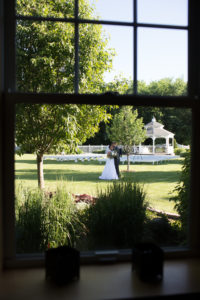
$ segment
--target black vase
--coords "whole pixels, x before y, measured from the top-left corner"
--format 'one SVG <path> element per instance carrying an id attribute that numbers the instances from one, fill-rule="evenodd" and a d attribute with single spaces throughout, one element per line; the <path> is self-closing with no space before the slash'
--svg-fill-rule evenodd
<path id="1" fill-rule="evenodd" d="M 76 279 L 79 279 L 80 271 L 80 252 L 77 250 L 73 248 L 66 246 L 60 246 L 62 247 L 48 249 L 45 253 L 45 263 L 46 279 L 51 279 L 58 284 L 62 285 Z"/>
<path id="2" fill-rule="evenodd" d="M 141 243 L 134 247 L 132 254 L 132 269 L 136 271 L 137 274 L 142 281 L 154 282 L 158 282 L 162 280 L 163 276 L 163 269 L 164 253 L 162 249 L 156 245 L 151 243 Z"/>

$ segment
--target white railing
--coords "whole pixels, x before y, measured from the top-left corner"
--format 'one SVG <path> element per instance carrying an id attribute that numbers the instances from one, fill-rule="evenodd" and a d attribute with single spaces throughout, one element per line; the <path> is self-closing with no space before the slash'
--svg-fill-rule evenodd
<path id="1" fill-rule="evenodd" d="M 105 151 L 107 147 L 107 145 L 81 145 L 83 146 L 78 146 L 78 148 L 82 151 L 84 152 L 82 153 L 93 153 L 95 151 Z"/>
<path id="2" fill-rule="evenodd" d="M 182 145 L 177 143 L 177 147 L 180 148 L 186 149 L 190 149 L 190 146 L 188 145 Z"/>
<path id="3" fill-rule="evenodd" d="M 174 149 L 171 145 L 167 147 L 166 146 L 165 144 L 161 144 L 159 145 L 155 145 L 154 150 L 153 152 L 153 147 L 151 144 L 150 146 L 146 145 L 141 145 L 133 146 L 132 151 L 133 154 L 153 154 L 154 151 L 154 154 L 159 153 L 168 154 L 172 154 L 174 153 Z M 96 151 L 105 151 L 107 147 L 107 145 L 83 145 L 78 147 L 84 153 L 93 153 Z M 123 145 L 118 147 L 122 147 L 123 149 Z"/>
<path id="4" fill-rule="evenodd" d="M 154 152 L 153 150 L 153 146 L 144 145 L 138 146 L 133 147 L 133 153 L 138 154 L 159 154 L 157 153 L 164 154 L 174 154 L 174 147 L 170 145 L 170 146 L 167 147 L 164 143 L 163 145 L 155 145 L 154 148 Z"/>

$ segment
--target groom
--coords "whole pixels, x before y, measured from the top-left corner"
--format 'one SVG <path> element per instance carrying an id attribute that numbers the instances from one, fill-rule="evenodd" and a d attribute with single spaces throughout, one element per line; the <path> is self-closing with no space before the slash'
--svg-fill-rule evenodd
<path id="1" fill-rule="evenodd" d="M 122 149 L 118 147 L 116 142 L 112 142 L 113 148 L 113 150 L 118 154 L 116 155 L 118 156 L 114 157 L 114 161 L 115 167 L 118 177 L 120 177 L 119 167 L 120 159 L 121 155 L 122 157 Z"/>

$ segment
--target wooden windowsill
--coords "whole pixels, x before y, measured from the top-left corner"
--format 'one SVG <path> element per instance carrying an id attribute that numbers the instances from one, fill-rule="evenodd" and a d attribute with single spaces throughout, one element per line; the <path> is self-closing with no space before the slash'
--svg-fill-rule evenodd
<path id="1" fill-rule="evenodd" d="M 1 274 L 0 279 L 0 299 L 24 299 L 28 300 L 33 299 L 55 299 L 80 300 L 85 299 L 89 300 L 102 299 L 133 299 L 138 297 L 174 295 L 181 294 L 196 293 L 200 293 L 200 259 L 183 259 L 179 260 L 169 260 L 164 263 L 164 277 L 162 283 L 156 284 L 142 283 L 137 277 L 135 273 L 131 271 L 131 263 L 121 263 L 110 265 L 88 265 L 81 266 L 80 280 L 63 287 L 57 287 L 45 281 L 45 272 L 43 268 L 35 269 L 9 270 Z"/>

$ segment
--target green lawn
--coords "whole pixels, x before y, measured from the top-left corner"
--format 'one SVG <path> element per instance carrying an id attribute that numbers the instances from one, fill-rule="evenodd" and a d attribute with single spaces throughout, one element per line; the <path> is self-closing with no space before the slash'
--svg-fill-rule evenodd
<path id="1" fill-rule="evenodd" d="M 174 203 L 169 201 L 170 193 L 171 193 L 178 181 L 182 164 L 182 159 L 172 160 L 166 163 L 156 165 L 148 164 L 135 164 L 130 167 L 131 172 L 127 173 L 126 171 L 126 165 L 120 165 L 120 170 L 123 178 L 130 178 L 134 180 L 145 184 L 145 188 L 149 205 L 154 208 L 168 212 L 175 212 L 173 207 Z M 97 187 L 104 188 L 110 182 L 99 180 L 99 177 L 105 165 L 96 161 L 74 162 L 60 162 L 53 160 L 44 160 L 44 175 L 46 188 L 50 190 L 54 190 L 59 180 L 65 181 L 69 188 L 69 191 L 78 194 L 86 193 L 92 195 L 96 195 Z M 16 155 L 15 166 L 15 171 L 16 183 L 22 182 L 23 185 L 27 185 L 33 187 L 37 187 L 37 169 L 35 155 L 28 154 L 21 156 Z"/>

